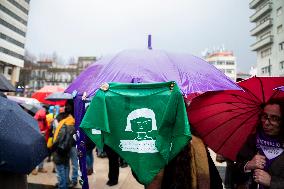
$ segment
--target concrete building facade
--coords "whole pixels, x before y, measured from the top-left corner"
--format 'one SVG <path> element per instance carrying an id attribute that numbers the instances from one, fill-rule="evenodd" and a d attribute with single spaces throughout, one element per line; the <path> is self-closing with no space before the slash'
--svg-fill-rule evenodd
<path id="1" fill-rule="evenodd" d="M 216 67 L 218 69 L 223 72 L 223 73 L 234 81 L 236 81 L 236 58 L 231 51 L 220 50 L 212 53 L 209 53 L 205 56 L 205 60 Z"/>
<path id="2" fill-rule="evenodd" d="M 96 61 L 96 57 L 79 57 L 78 62 L 71 64 L 66 65 L 58 64 L 52 60 L 48 60 L 38 61 L 36 63 L 30 62 L 32 61 L 25 60 L 24 66 L 20 72 L 20 81 L 16 84 L 23 89 L 21 93 L 24 93 L 18 95 L 29 96 L 35 91 L 43 87 L 48 85 L 59 86 L 63 88 L 67 88 L 77 76 L 91 64 Z"/>
<path id="3" fill-rule="evenodd" d="M 284 76 L 284 0 L 251 0 L 249 4 L 250 8 L 256 10 L 250 17 L 250 22 L 255 23 L 255 27 L 250 31 L 250 35 L 256 37 L 256 42 L 251 45 L 251 50 L 257 52 L 257 76 Z"/>
<path id="4" fill-rule="evenodd" d="M 14 84 L 19 80 L 19 76 L 20 68 L 22 68 L 24 64 L 24 57 L 25 49 L 24 51 L 28 19 L 29 5 L 30 0 L 1 0 L 0 3 L 0 73 L 3 73 L 5 77 L 9 80 Z"/>

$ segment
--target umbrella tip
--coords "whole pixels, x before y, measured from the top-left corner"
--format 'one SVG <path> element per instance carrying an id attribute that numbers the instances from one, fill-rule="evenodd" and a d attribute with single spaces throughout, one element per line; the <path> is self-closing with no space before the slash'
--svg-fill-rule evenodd
<path id="1" fill-rule="evenodd" d="M 152 50 L 151 41 L 151 34 L 149 34 L 148 37 L 148 49 L 151 50 Z"/>

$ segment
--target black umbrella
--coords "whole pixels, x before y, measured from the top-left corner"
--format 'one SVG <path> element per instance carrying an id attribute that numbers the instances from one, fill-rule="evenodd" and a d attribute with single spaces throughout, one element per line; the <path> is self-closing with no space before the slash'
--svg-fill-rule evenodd
<path id="1" fill-rule="evenodd" d="M 20 105 L 24 110 L 28 110 L 26 111 L 33 116 L 37 113 L 36 112 L 43 108 L 42 106 L 38 105 L 25 103 L 21 103 Z"/>
<path id="2" fill-rule="evenodd" d="M 6 79 L 4 75 L 0 74 L 0 91 L 6 92 L 10 92 L 15 91 L 15 87 Z"/>
<path id="3" fill-rule="evenodd" d="M 73 96 L 71 94 L 62 92 L 55 92 L 51 94 L 44 99 L 46 100 L 55 101 L 64 100 L 68 100 L 73 99 Z"/>
<path id="4" fill-rule="evenodd" d="M 24 111 L 22 109 L 18 104 L 5 98 L 0 97 L 0 145 L 1 143 L 0 152 L 0 171 L 4 171 L 23 174 L 28 174 L 47 156 L 48 152 L 46 145 L 45 139 L 41 134 L 39 129 L 38 124 L 34 118 Z"/>
<path id="5" fill-rule="evenodd" d="M 3 93 L 0 91 L 0 96 L 6 98 L 8 97 Z"/>

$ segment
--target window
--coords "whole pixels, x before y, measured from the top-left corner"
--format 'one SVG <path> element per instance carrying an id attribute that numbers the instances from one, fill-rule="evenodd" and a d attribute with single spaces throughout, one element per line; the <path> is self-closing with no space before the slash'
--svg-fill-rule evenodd
<path id="1" fill-rule="evenodd" d="M 224 65 L 224 62 L 222 61 L 217 61 L 217 65 Z"/>
<path id="2" fill-rule="evenodd" d="M 12 75 L 12 68 L 9 68 L 8 70 L 8 74 L 11 75 Z"/>
<path id="3" fill-rule="evenodd" d="M 28 10 L 21 5 L 15 0 L 8 0 L 9 2 L 22 11 L 27 14 L 28 14 Z"/>
<path id="4" fill-rule="evenodd" d="M 277 28 L 277 34 L 281 33 L 283 30 L 282 24 L 281 26 L 280 24 Z"/>
<path id="5" fill-rule="evenodd" d="M 257 25 L 259 25 L 265 22 L 270 19 L 270 15 L 269 15 L 265 17 L 259 21 L 258 21 Z"/>
<path id="6" fill-rule="evenodd" d="M 268 66 L 261 68 L 262 75 L 263 74 L 265 74 L 269 73 L 270 75 L 270 67 L 272 66 Z"/>
<path id="7" fill-rule="evenodd" d="M 226 73 L 233 74 L 234 74 L 234 70 L 232 69 L 226 69 Z"/>
<path id="8" fill-rule="evenodd" d="M 280 69 L 283 70 L 284 68 L 284 61 L 281 61 L 279 64 Z"/>
<path id="9" fill-rule="evenodd" d="M 234 65 L 235 64 L 234 61 L 226 61 L 226 65 Z"/>
<path id="10" fill-rule="evenodd" d="M 1 24 L 6 27 L 21 35 L 25 37 L 26 33 L 18 28 L 14 26 L 0 18 L 0 24 Z"/>
<path id="11" fill-rule="evenodd" d="M 24 60 L 24 56 L 14 52 L 2 47 L 0 47 L 0 52 L 4 53 L 11 56 L 15 57 L 19 59 Z"/>
<path id="12" fill-rule="evenodd" d="M 284 42 L 280 42 L 282 43 L 279 43 L 279 51 L 283 51 L 284 49 Z"/>
<path id="13" fill-rule="evenodd" d="M 267 48 L 269 49 L 262 50 L 261 53 L 261 58 L 263 58 L 267 56 L 271 55 L 271 48 Z"/>
<path id="14" fill-rule="evenodd" d="M 276 15 L 279 16 L 282 14 L 282 7 L 279 7 L 276 11 Z"/>
<path id="15" fill-rule="evenodd" d="M 0 38 L 1 38 L 16 45 L 21 47 L 24 48 L 24 44 L 6 35 L 2 33 L 0 33 Z"/>
<path id="16" fill-rule="evenodd" d="M 271 35 L 271 31 L 267 31 L 269 32 L 266 32 L 259 37 L 259 39 L 263 39 L 268 36 Z"/>
<path id="17" fill-rule="evenodd" d="M 26 26 L 27 25 L 27 21 L 23 19 L 17 15 L 13 12 L 8 9 L 2 5 L 0 3 L 0 10 L 1 10 L 10 16 L 22 23 Z"/>

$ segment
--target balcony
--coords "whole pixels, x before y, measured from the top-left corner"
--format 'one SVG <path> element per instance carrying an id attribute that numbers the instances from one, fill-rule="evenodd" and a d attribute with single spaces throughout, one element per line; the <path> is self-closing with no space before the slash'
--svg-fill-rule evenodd
<path id="1" fill-rule="evenodd" d="M 257 10 L 256 11 L 251 17 L 250 15 L 250 22 L 254 22 L 262 16 L 272 10 L 272 3 L 269 2 L 262 6 Z"/>
<path id="2" fill-rule="evenodd" d="M 249 8 L 252 9 L 256 8 L 257 6 L 262 0 L 252 0 L 249 4 Z"/>
<path id="3" fill-rule="evenodd" d="M 263 47 L 272 43 L 273 43 L 273 37 L 274 36 L 270 35 L 266 37 L 262 39 L 261 39 L 253 44 L 251 45 L 251 49 L 252 51 L 256 51 Z"/>
<path id="4" fill-rule="evenodd" d="M 270 26 L 272 26 L 272 19 L 268 19 L 270 20 L 267 20 L 264 22 L 258 25 L 250 31 L 250 35 L 252 36 L 256 36 L 258 34 L 262 31 Z"/>

